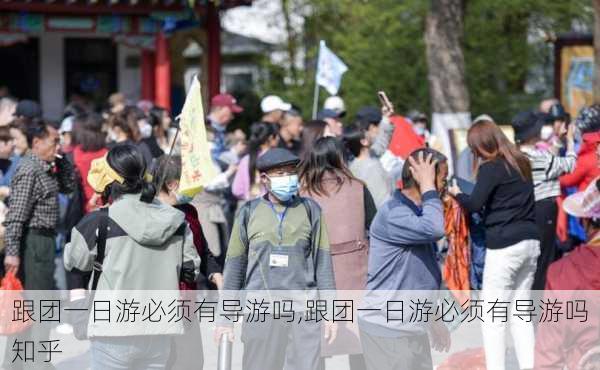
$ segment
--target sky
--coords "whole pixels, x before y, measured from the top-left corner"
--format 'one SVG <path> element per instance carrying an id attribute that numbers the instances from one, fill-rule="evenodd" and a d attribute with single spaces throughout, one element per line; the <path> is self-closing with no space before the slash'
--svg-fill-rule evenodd
<path id="1" fill-rule="evenodd" d="M 281 43 L 286 39 L 285 25 L 281 9 L 281 0 L 254 0 L 252 6 L 243 6 L 232 9 L 225 12 L 222 17 L 222 25 L 225 30 L 256 38 L 269 43 Z M 293 17 L 297 25 L 301 21 L 301 17 Z"/>

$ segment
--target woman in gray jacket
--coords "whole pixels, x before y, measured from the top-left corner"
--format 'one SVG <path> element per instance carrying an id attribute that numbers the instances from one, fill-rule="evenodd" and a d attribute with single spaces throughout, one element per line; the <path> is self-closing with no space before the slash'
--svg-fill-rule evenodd
<path id="1" fill-rule="evenodd" d="M 161 320 L 144 320 L 144 311 L 153 301 L 166 307 L 173 299 L 178 300 L 179 281 L 194 281 L 198 274 L 200 259 L 193 244 L 192 234 L 185 222 L 183 213 L 154 199 L 156 193 L 154 186 L 145 180 L 146 168 L 144 160 L 138 148 L 132 145 L 117 145 L 109 151 L 106 157 L 95 160 L 88 175 L 89 184 L 109 202 L 108 212 L 101 210 L 90 213 L 73 229 L 71 243 L 65 247 L 64 262 L 67 271 L 75 268 L 100 274 L 94 300 L 96 305 L 100 302 L 110 302 L 110 310 L 115 311 L 112 320 L 99 320 L 97 315 L 91 314 L 87 332 L 91 341 L 92 369 L 135 368 L 164 368 L 169 358 L 172 336 L 184 333 L 182 322 L 174 322 L 163 316 Z M 102 234 L 99 229 L 103 218 L 107 221 L 104 259 L 100 271 L 93 267 L 98 261 L 98 235 Z M 130 320 L 133 307 L 129 307 L 128 321 L 118 321 L 117 315 L 123 313 L 115 306 L 124 301 L 137 303 L 139 307 L 137 320 Z"/>

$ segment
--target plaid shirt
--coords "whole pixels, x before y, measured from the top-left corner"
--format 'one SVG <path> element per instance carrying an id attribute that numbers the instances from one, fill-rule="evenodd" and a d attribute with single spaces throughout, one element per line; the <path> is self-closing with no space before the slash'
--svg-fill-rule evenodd
<path id="1" fill-rule="evenodd" d="M 6 228 L 5 237 L 6 255 L 18 256 L 22 239 L 29 228 L 49 229 L 54 230 L 57 226 L 59 212 L 58 193 L 71 193 L 74 188 L 73 168 L 69 161 L 64 159 L 57 159 L 55 166 L 40 159 L 32 153 L 28 153 L 23 157 L 17 170 L 11 182 L 11 189 L 8 204 L 8 211 L 4 224 Z"/>

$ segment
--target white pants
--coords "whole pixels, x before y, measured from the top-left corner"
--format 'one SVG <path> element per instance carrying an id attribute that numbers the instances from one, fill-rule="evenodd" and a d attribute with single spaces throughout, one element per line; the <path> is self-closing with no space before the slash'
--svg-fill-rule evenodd
<path id="1" fill-rule="evenodd" d="M 512 315 L 510 308 L 514 309 L 516 300 L 531 300 L 531 291 L 537 264 L 537 260 L 540 253 L 540 243 L 536 240 L 525 240 L 516 244 L 500 249 L 487 249 L 483 277 L 482 296 L 484 311 L 484 323 L 482 323 L 482 331 L 487 370 L 505 370 L 506 334 L 506 327 L 509 325 L 520 368 L 525 369 L 532 369 L 534 364 L 534 347 L 535 343 L 533 323 Z M 489 312 L 492 306 L 489 302 L 510 302 L 507 322 L 501 322 L 497 317 L 492 321 L 492 314 L 496 309 Z"/>

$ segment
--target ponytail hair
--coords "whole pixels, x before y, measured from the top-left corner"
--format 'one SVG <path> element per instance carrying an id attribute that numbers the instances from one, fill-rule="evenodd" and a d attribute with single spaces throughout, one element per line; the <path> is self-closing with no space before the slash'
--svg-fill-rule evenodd
<path id="1" fill-rule="evenodd" d="M 126 194 L 141 194 L 140 201 L 148 203 L 152 203 L 156 195 L 156 187 L 151 183 L 146 180 L 146 165 L 143 157 L 136 145 L 126 144 L 115 145 L 108 153 L 107 157 L 108 165 L 124 179 L 123 183 L 114 182 L 106 188 L 103 194 L 103 200 L 111 199 L 114 201 Z"/>

